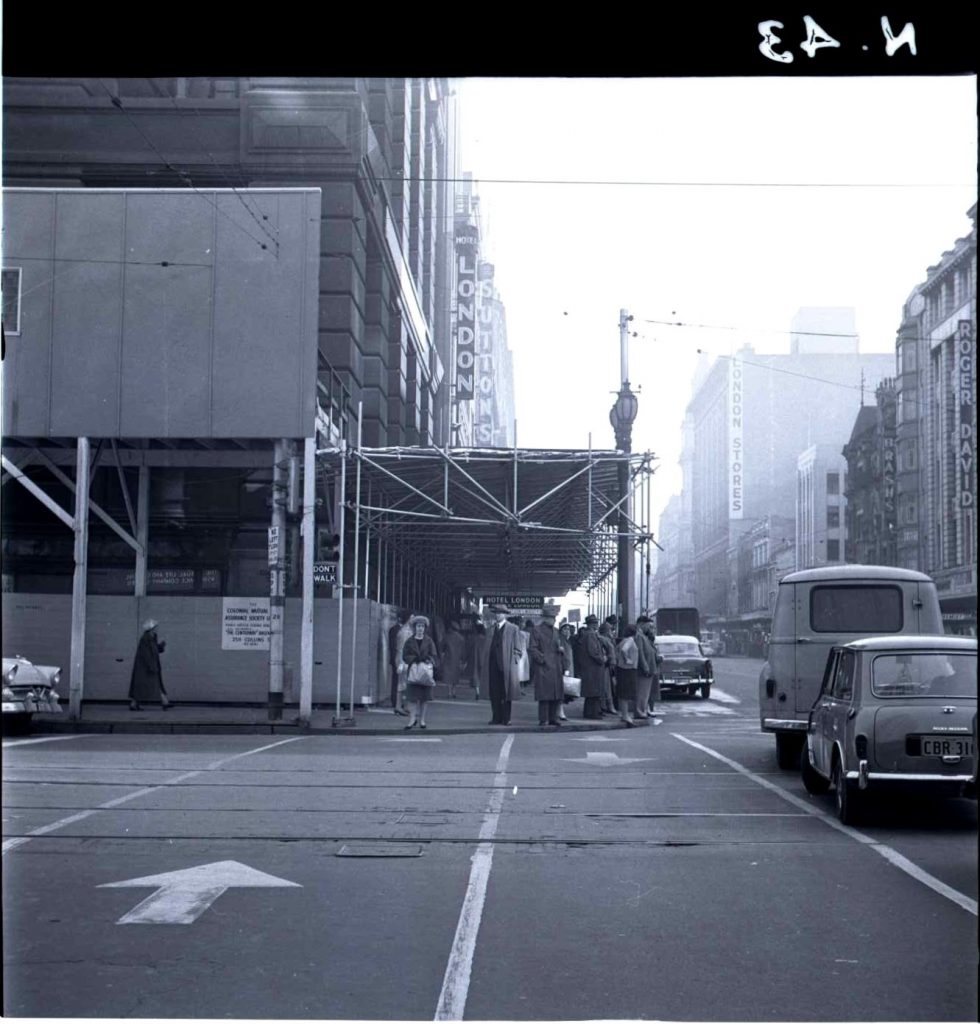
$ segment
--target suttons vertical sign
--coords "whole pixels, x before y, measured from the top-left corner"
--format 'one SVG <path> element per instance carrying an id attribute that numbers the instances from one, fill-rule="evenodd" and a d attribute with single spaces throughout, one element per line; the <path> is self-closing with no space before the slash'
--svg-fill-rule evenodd
<path id="1" fill-rule="evenodd" d="M 478 292 L 476 372 L 476 413 L 474 421 L 475 443 L 481 446 L 492 446 L 494 421 L 493 404 L 494 376 L 493 367 L 494 332 L 494 296 L 493 283 L 494 265 L 483 260 L 478 267 Z"/>
<path id="2" fill-rule="evenodd" d="M 476 375 L 477 303 L 478 294 L 477 273 L 479 239 L 475 228 L 468 225 L 457 226 L 455 237 L 456 273 L 455 397 L 457 403 L 474 400 Z"/>
<path id="3" fill-rule="evenodd" d="M 729 519 L 742 519 L 744 506 L 743 485 L 744 476 L 743 467 L 743 369 L 741 359 L 734 357 L 729 360 L 728 464 L 729 488 Z"/>

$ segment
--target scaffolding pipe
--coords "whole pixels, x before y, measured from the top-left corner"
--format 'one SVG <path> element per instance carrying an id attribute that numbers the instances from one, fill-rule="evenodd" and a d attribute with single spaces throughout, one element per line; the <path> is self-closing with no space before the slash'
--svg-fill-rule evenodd
<path id="1" fill-rule="evenodd" d="M 314 587 L 313 572 L 316 531 L 315 520 L 315 437 L 304 438 L 303 500 L 302 505 L 302 612 L 301 635 L 300 700 L 299 718 L 303 724 L 309 725 L 312 713 L 313 668 L 314 654 Z"/>
<path id="2" fill-rule="evenodd" d="M 343 604 L 345 553 L 345 518 L 347 441 L 342 439 L 340 443 L 340 457 L 341 461 L 340 472 L 340 485 L 338 503 L 339 508 L 338 517 L 340 543 L 339 547 L 337 588 L 338 592 L 338 620 L 337 643 L 336 685 L 336 713 L 333 724 L 338 725 L 341 719 L 340 712 L 341 707 L 343 630 Z"/>
<path id="3" fill-rule="evenodd" d="M 350 677 L 350 701 L 349 706 L 351 718 L 353 718 L 355 681 L 357 656 L 357 628 L 359 603 L 358 598 L 358 588 L 360 564 L 360 523 L 361 501 L 361 469 L 362 459 L 358 457 L 356 468 L 355 500 L 354 553 L 354 562 L 351 593 L 353 604 L 351 634 Z M 358 407 L 356 448 L 358 456 L 361 455 L 362 429 L 362 402 L 358 401 Z"/>

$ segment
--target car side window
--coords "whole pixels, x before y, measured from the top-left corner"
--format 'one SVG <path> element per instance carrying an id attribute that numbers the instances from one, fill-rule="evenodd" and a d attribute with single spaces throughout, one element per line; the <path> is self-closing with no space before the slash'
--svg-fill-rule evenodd
<path id="1" fill-rule="evenodd" d="M 821 686 L 821 693 L 827 695 L 831 693 L 833 683 L 839 658 L 839 650 L 835 648 L 830 652 L 826 666 L 825 665 L 824 675 Z"/>
<path id="2" fill-rule="evenodd" d="M 853 678 L 856 658 L 852 651 L 843 651 L 839 657 L 833 685 L 833 697 L 844 700 L 849 700 L 853 692 Z"/>

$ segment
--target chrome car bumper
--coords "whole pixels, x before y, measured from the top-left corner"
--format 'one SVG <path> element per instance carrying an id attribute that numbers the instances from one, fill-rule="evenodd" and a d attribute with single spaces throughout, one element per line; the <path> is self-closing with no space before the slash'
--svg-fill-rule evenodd
<path id="1" fill-rule="evenodd" d="M 2 706 L 2 714 L 60 713 L 62 709 L 57 701 L 30 699 L 25 698 L 12 701 L 3 701 Z"/>
<path id="2" fill-rule="evenodd" d="M 966 783 L 972 780 L 972 774 L 950 775 L 934 773 L 884 772 L 869 771 L 867 760 L 861 760 L 858 769 L 845 771 L 845 776 L 849 781 L 857 780 L 859 789 L 866 789 L 870 782 L 889 781 L 901 782 L 948 783 Z"/>
<path id="3" fill-rule="evenodd" d="M 807 720 L 789 720 L 769 718 L 762 719 L 762 729 L 769 730 L 806 731 L 808 726 Z"/>

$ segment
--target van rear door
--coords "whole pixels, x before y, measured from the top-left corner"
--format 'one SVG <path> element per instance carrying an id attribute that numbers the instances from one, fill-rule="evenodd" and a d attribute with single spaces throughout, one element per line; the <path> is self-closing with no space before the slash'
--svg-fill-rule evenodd
<path id="1" fill-rule="evenodd" d="M 800 715 L 806 715 L 816 699 L 830 648 L 864 637 L 917 631 L 918 625 L 918 584 L 890 580 L 830 581 L 798 584 L 797 616 L 795 710 Z"/>

